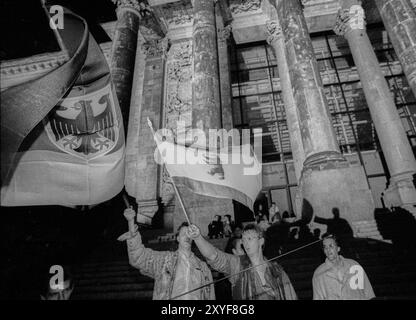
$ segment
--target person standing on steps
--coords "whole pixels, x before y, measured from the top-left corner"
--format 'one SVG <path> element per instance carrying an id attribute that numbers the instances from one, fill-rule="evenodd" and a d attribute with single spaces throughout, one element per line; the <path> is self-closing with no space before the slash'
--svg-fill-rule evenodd
<path id="1" fill-rule="evenodd" d="M 134 221 L 136 214 L 132 208 L 129 208 L 124 211 L 124 215 L 129 224 L 129 231 L 118 238 L 119 241 L 127 241 L 127 246 L 130 265 L 140 270 L 143 275 L 151 277 L 155 280 L 153 295 L 153 300 L 167 300 L 178 297 L 178 300 L 215 300 L 215 293 L 213 284 L 204 287 L 198 290 L 182 295 L 183 294 L 206 284 L 212 283 L 213 280 L 211 272 L 206 263 L 197 258 L 191 250 L 192 240 L 188 234 L 188 223 L 184 222 L 179 227 L 176 236 L 179 248 L 175 251 L 157 251 L 144 247 L 138 228 Z"/>
<path id="2" fill-rule="evenodd" d="M 229 279 L 232 285 L 232 295 L 234 300 L 296 300 L 297 296 L 291 283 L 289 278 L 281 266 L 275 261 L 267 261 L 263 256 L 262 250 L 264 243 L 263 233 L 257 225 L 253 224 L 249 224 L 244 227 L 242 235 L 242 243 L 246 254 L 239 256 L 226 253 L 214 247 L 213 245 L 203 238 L 198 227 L 192 224 L 188 230 L 190 236 L 195 242 L 200 251 L 213 269 L 218 271 L 227 275 L 236 274 Z M 243 270 L 255 266 L 255 268 L 239 273 Z"/>
<path id="3" fill-rule="evenodd" d="M 359 263 L 351 259 L 347 259 L 339 255 L 340 248 L 334 235 L 328 235 L 323 239 L 322 244 L 326 259 L 324 263 L 315 270 L 312 281 L 313 287 L 313 300 L 366 300 L 376 298 L 370 282 L 364 270 Z"/>

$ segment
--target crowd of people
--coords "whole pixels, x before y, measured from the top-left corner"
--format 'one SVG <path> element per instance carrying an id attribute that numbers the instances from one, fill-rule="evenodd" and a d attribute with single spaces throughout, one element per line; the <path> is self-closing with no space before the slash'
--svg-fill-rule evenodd
<path id="1" fill-rule="evenodd" d="M 229 242 L 225 251 L 218 249 L 202 236 L 199 227 L 193 224 L 183 223 L 178 229 L 176 236 L 178 248 L 175 252 L 169 251 L 157 251 L 147 248 L 143 245 L 139 231 L 134 225 L 135 213 L 133 209 L 126 209 L 124 215 L 129 222 L 129 231 L 119 238 L 122 240 L 127 240 L 129 263 L 143 274 L 152 277 L 155 281 L 153 299 L 164 300 L 215 300 L 215 291 L 211 269 L 216 271 L 228 277 L 231 288 L 232 300 L 297 300 L 297 295 L 288 275 L 279 263 L 273 259 L 269 260 L 264 256 L 263 250 L 267 239 L 265 232 L 274 225 L 286 220 L 286 223 L 297 223 L 290 216 L 285 214 L 281 218 L 277 206 L 272 206 L 268 220 L 268 227 L 264 230 L 266 220 L 260 217 L 252 223 L 247 223 L 242 227 L 233 223 L 229 215 L 223 223 L 220 215 L 215 217 L 209 228 L 209 237 L 225 235 L 230 237 Z M 358 262 L 342 257 L 339 253 L 340 247 L 335 236 L 327 235 L 322 238 L 322 248 L 326 258 L 325 262 L 317 268 L 311 280 L 313 288 L 313 300 L 336 300 L 371 299 L 375 297 L 372 287 L 365 272 Z M 195 256 L 191 249 L 194 242 L 205 261 Z"/>

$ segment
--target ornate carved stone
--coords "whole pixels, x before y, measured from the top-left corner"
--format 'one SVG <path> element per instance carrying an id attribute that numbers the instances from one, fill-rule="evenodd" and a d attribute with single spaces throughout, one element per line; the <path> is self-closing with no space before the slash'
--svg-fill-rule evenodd
<path id="1" fill-rule="evenodd" d="M 188 40 L 172 44 L 168 54 L 166 70 L 166 100 L 164 110 L 164 127 L 172 130 L 175 134 L 178 120 L 184 121 L 190 127 L 191 116 L 192 96 L 192 41 Z M 163 167 L 161 182 L 161 195 L 162 201 L 165 206 L 174 205 L 175 193 L 169 175 Z"/>
<path id="2" fill-rule="evenodd" d="M 280 37 L 282 36 L 282 30 L 280 24 L 276 21 L 272 20 L 270 20 L 266 22 L 266 28 L 268 32 L 268 35 L 267 40 L 268 44 L 271 44 Z"/>
<path id="3" fill-rule="evenodd" d="M 231 0 L 230 3 L 230 10 L 232 14 L 239 14 L 248 12 L 252 11 L 256 11 L 260 9 L 261 5 L 261 0 Z"/>
<path id="4" fill-rule="evenodd" d="M 363 8 L 359 5 L 354 5 L 347 9 L 340 9 L 337 16 L 334 31 L 337 35 L 344 36 L 348 31 L 353 30 L 364 30 L 366 25 L 365 20 L 365 13 Z"/>
<path id="5" fill-rule="evenodd" d="M 158 40 L 151 40 L 144 43 L 143 43 L 141 48 L 143 52 L 146 56 L 148 58 L 160 57 L 160 56 L 164 57 L 166 56 L 169 49 L 170 44 L 169 43 L 169 39 L 165 37 L 165 38 Z"/>
<path id="6" fill-rule="evenodd" d="M 166 166 L 163 166 L 162 175 L 162 188 L 161 193 L 162 197 L 162 202 L 165 206 L 174 205 L 175 195 L 175 193 L 172 181 L 165 167 Z"/>
<path id="7" fill-rule="evenodd" d="M 161 6 L 163 13 L 164 18 L 169 25 L 180 25 L 190 23 L 192 22 L 193 18 L 191 1 L 179 1 L 165 4 Z"/>
<path id="8" fill-rule="evenodd" d="M 224 42 L 228 40 L 231 34 L 232 28 L 232 26 L 230 25 L 225 26 L 225 27 L 218 30 L 218 40 Z"/>
<path id="9" fill-rule="evenodd" d="M 112 2 L 116 5 L 118 10 L 123 9 L 127 9 L 135 11 L 138 14 L 142 17 L 149 15 L 153 12 L 153 10 L 149 5 L 146 0 L 112 0 Z"/>

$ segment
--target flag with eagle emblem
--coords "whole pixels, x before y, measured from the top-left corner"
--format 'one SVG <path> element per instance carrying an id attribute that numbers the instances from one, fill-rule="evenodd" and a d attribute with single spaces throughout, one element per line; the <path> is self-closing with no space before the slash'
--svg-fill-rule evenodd
<path id="1" fill-rule="evenodd" d="M 81 63 L 69 70 L 61 69 L 46 75 L 41 79 L 35 80 L 31 87 L 19 93 L 19 88 L 13 88 L 15 92 L 11 99 L 17 105 L 30 110 L 42 95 L 35 83 L 47 80 L 50 85 L 49 90 L 45 90 L 45 95 L 52 95 L 55 89 L 57 97 L 61 96 L 47 113 L 24 138 L 13 158 L 13 163 L 4 163 L 12 168 L 7 184 L 2 182 L 1 197 L 1 205 L 8 206 L 56 205 L 72 206 L 97 204 L 110 199 L 120 192 L 124 185 L 124 153 L 125 147 L 122 117 L 111 78 L 109 66 L 100 48 L 88 30 L 85 20 L 65 10 L 65 29 L 60 32 L 63 41 L 75 57 L 85 50 L 86 54 Z M 55 88 L 53 84 L 68 76 L 66 72 L 72 72 L 71 76 L 77 75 L 66 92 L 59 92 L 62 88 Z M 19 115 L 16 114 L 14 126 L 19 129 Z M 13 135 L 9 134 L 9 145 L 13 140 Z M 83 34 L 87 41 L 79 42 Z M 33 95 L 33 105 L 31 105 L 30 95 Z M 5 157 L 5 161 L 11 162 L 11 158 Z M 35 116 L 29 112 L 26 117 Z M 9 89 L 4 92 L 6 98 Z M 22 121 L 26 115 L 22 113 Z M 45 103 L 54 99 L 50 98 Z M 78 33 L 80 38 L 75 37 Z"/>

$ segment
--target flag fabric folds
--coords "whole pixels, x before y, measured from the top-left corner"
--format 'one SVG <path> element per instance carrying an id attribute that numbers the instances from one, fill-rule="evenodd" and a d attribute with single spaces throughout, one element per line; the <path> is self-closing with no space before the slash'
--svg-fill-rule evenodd
<path id="1" fill-rule="evenodd" d="M 71 57 L 69 61 L 57 69 L 34 81 L 8 89 L 1 94 L 8 99 L 2 103 L 2 119 L 5 114 L 9 119 L 4 129 L 2 120 L 2 141 L 5 137 L 7 143 L 2 150 L 2 165 L 8 169 L 2 173 L 1 206 L 57 205 L 71 206 L 97 204 L 110 199 L 122 190 L 124 183 L 124 132 L 121 114 L 111 77 L 109 67 L 101 50 L 94 38 L 89 34 L 85 20 L 65 10 L 65 28 L 60 33 Z"/>
<path id="2" fill-rule="evenodd" d="M 252 152 L 250 145 L 244 146 L 235 146 L 219 150 L 219 152 L 211 153 L 206 150 L 197 149 L 176 144 L 172 142 L 162 141 L 161 137 L 156 133 L 154 136 L 159 152 L 159 163 L 163 162 L 173 181 L 177 185 L 182 185 L 187 187 L 195 193 L 212 197 L 233 199 L 253 210 L 254 201 L 262 188 L 262 177 L 261 164 Z"/>

